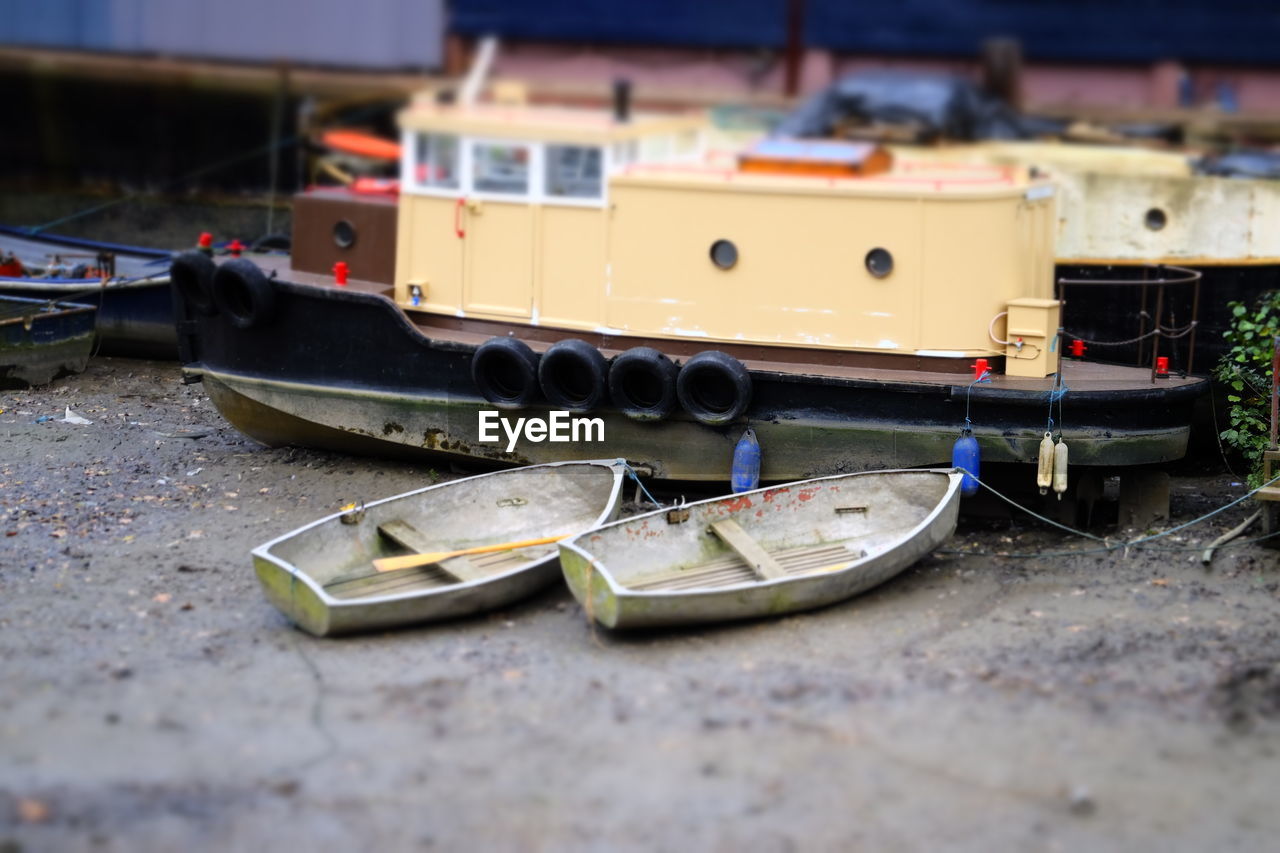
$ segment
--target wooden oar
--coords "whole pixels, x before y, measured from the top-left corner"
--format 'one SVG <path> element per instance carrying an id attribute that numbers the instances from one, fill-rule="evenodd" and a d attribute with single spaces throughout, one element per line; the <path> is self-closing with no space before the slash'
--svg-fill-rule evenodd
<path id="1" fill-rule="evenodd" d="M 457 550 L 415 554 L 377 559 L 373 561 L 374 568 L 381 573 L 431 564 L 455 557 L 496 552 L 553 543 L 563 539 L 567 535 L 560 535 L 513 542 L 493 544 Z"/>

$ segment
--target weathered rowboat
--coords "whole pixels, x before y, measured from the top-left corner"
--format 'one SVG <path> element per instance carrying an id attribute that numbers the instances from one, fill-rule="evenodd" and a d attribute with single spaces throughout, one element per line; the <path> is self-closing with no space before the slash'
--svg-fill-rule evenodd
<path id="1" fill-rule="evenodd" d="M 459 556 L 416 567 L 384 572 L 375 570 L 373 560 L 399 554 L 458 551 L 502 543 L 574 535 L 616 517 L 626 464 L 605 460 L 541 465 L 495 472 L 435 485 L 330 515 L 258 547 L 252 553 L 258 577 L 269 600 L 299 627 L 317 636 L 380 629 L 464 615 L 503 606 L 547 586 L 559 576 L 554 542 L 473 556 Z"/>
<path id="2" fill-rule="evenodd" d="M 834 476 L 697 502 L 674 510 L 661 510 L 611 523 L 560 544 L 562 568 L 572 592 L 593 619 L 610 628 L 631 628 L 732 620 L 795 612 L 844 600 L 892 578 L 947 539 L 956 528 L 961 474 L 951 470 L 893 470 Z"/>
<path id="3" fill-rule="evenodd" d="M 58 377 L 83 371 L 91 354 L 94 341 L 95 306 L 0 295 L 0 387 L 10 388 L 42 385 Z"/>
<path id="4" fill-rule="evenodd" d="M 0 226 L 0 294 L 49 300 L 78 301 L 98 306 L 97 333 L 102 354 L 172 359 L 177 357 L 177 340 L 169 282 L 169 252 L 158 250 L 55 235 L 32 235 L 19 228 Z"/>

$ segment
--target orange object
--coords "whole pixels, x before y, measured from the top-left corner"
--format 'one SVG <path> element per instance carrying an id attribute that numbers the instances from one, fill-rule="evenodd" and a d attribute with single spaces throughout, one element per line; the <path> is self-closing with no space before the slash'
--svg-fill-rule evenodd
<path id="1" fill-rule="evenodd" d="M 397 161 L 401 156 L 401 147 L 399 143 L 358 131 L 348 130 L 332 130 L 321 133 L 320 141 L 325 146 L 341 152 L 375 159 Z"/>
<path id="2" fill-rule="evenodd" d="M 739 169 L 744 172 L 816 176 L 839 178 L 862 177 L 888 172 L 892 165 L 892 156 L 885 148 L 874 144 L 823 140 L 819 141 L 784 139 L 766 139 L 757 143 L 739 157 Z"/>

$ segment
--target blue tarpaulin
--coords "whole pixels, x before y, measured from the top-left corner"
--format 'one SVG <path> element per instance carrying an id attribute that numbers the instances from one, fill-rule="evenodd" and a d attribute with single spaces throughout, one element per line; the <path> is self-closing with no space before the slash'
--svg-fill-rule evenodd
<path id="1" fill-rule="evenodd" d="M 993 36 L 1019 37 L 1028 59 L 1053 61 L 1150 62 L 1166 59 L 1209 62 L 1280 65 L 1280 3 L 1251 0 L 959 0 L 901 0 L 877 3 L 842 0 L 805 0 L 803 40 L 806 45 L 850 54 L 975 56 L 984 40 Z M 477 36 L 493 33 L 507 39 L 688 47 L 783 48 L 787 37 L 787 0 L 632 0 L 458 0 L 451 8 L 451 30 L 462 35 Z"/>

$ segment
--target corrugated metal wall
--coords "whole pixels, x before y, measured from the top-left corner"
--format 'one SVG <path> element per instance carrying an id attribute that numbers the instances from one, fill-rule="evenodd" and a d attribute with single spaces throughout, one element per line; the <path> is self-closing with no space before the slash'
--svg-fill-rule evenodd
<path id="1" fill-rule="evenodd" d="M 443 57 L 444 0 L 145 0 L 0 0 L 0 44 L 50 47 L 258 62 L 286 61 L 305 64 L 374 69 L 437 69 Z"/>
<path id="2" fill-rule="evenodd" d="M 1263 0 L 1006 0 L 881 0 L 872 3 L 847 0 L 806 0 L 804 44 L 841 53 L 957 56 L 972 57 L 988 36 L 1019 36 L 1028 59 L 1045 61 L 1152 62 L 1167 59 L 1280 66 L 1280 4 Z M 598 0 L 461 0 L 452 11 L 452 31 L 471 37 L 491 33 L 512 39 L 692 47 L 783 47 L 786 39 L 787 0 L 645 0 L 639 3 Z"/>

